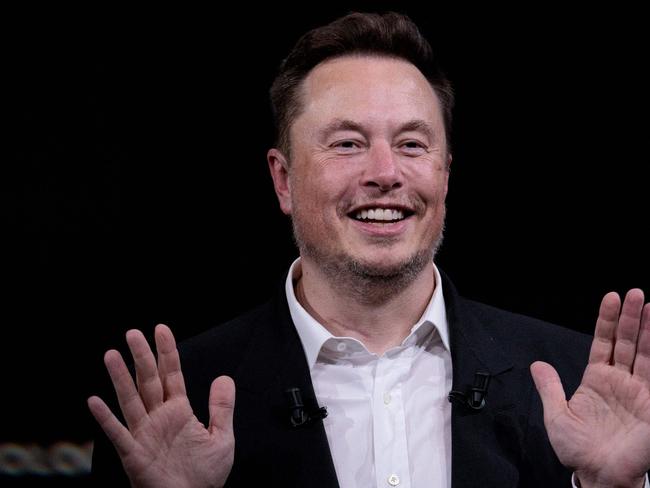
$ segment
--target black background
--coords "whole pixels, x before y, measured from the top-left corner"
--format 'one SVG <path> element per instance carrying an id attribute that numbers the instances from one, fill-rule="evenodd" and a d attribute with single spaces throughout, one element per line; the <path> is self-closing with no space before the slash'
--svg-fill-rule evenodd
<path id="1" fill-rule="evenodd" d="M 344 7 L 233 7 L 205 10 L 160 10 L 27 11 L 7 14 L 7 55 L 3 61 L 7 123 L 0 177 L 2 231 L 2 325 L 0 442 L 51 444 L 59 440 L 82 442 L 91 438 L 91 421 L 84 402 L 104 373 L 101 357 L 106 348 L 124 349 L 123 332 L 136 326 L 150 335 L 156 322 L 168 323 L 180 339 L 225 320 L 265 300 L 295 255 L 287 220 L 278 209 L 264 157 L 273 140 L 267 92 L 277 66 L 301 33 L 351 10 L 393 8 L 410 14 L 430 39 L 457 92 L 446 239 L 437 261 L 464 295 L 590 333 L 601 297 L 606 291 L 642 287 L 650 293 L 646 232 L 648 225 L 648 76 L 646 72 L 648 37 L 640 12 L 622 6 L 576 11 L 550 7 L 524 10 L 356 3 Z"/>

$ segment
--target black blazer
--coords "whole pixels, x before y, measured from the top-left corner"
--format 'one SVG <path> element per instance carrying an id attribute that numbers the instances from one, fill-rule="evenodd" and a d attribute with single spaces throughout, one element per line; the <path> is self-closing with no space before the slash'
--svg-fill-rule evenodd
<path id="1" fill-rule="evenodd" d="M 529 365 L 536 360 L 544 360 L 556 366 L 569 396 L 578 387 L 588 356 L 591 337 L 537 320 L 496 309 L 460 297 L 447 277 L 441 273 L 449 326 L 453 368 L 453 390 L 469 390 L 477 371 L 487 371 L 491 377 L 485 408 L 477 411 L 455 404 L 452 408 L 452 488 L 489 487 L 570 487 L 570 472 L 559 463 L 550 445 L 543 425 L 542 406 L 529 372 Z M 234 422 L 236 444 L 234 465 L 226 485 L 230 487 L 269 486 L 332 488 L 339 487 L 322 421 L 296 428 L 291 426 L 285 389 L 300 387 L 306 405 L 317 407 L 307 362 L 297 333 L 291 320 L 283 283 L 274 299 L 253 311 L 183 342 L 179 346 L 188 395 L 197 417 L 207 425 L 209 388 L 213 378 L 223 374 L 233 376 L 236 387 Z M 102 433 L 96 439 L 93 460 L 94 486 L 122 486 L 118 478 L 128 486 L 113 448 Z"/>

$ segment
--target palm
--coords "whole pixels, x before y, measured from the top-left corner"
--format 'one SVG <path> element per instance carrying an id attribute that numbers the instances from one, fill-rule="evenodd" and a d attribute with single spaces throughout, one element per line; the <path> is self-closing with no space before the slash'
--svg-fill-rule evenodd
<path id="1" fill-rule="evenodd" d="M 170 478 L 202 480 L 202 485 L 211 487 L 211 480 L 218 479 L 219 467 L 225 464 L 227 454 L 221 448 L 223 441 L 218 434 L 212 434 L 195 417 L 188 402 L 181 399 L 174 399 L 150 414 L 148 419 L 132 434 L 138 443 L 136 448 L 122 460 L 127 473 L 134 473 L 132 481 L 139 486 L 149 486 L 148 481 L 156 479 L 157 473 L 165 473 Z"/>
<path id="2" fill-rule="evenodd" d="M 639 466 L 636 475 L 643 476 L 644 464 L 650 457 L 650 395 L 646 385 L 632 376 L 614 368 L 601 365 L 592 365 L 587 368 L 581 385 L 569 402 L 566 413 L 558 415 L 547 422 L 548 434 L 558 456 L 565 465 L 584 467 L 589 470 L 614 469 L 625 466 Z"/>
<path id="3" fill-rule="evenodd" d="M 161 327 L 156 331 L 159 356 L 157 367 L 150 349 L 141 333 L 135 331 L 127 333 L 127 340 L 135 361 L 138 387 L 137 391 L 120 355 L 115 351 L 108 351 L 105 361 L 115 387 L 128 430 L 113 415 L 103 401 L 96 397 L 89 399 L 91 411 L 115 446 L 133 486 L 140 487 L 211 487 L 223 485 L 233 463 L 234 441 L 232 430 L 232 410 L 234 398 L 234 388 L 230 379 L 225 377 L 219 378 L 213 383 L 210 394 L 210 425 L 207 429 L 194 415 L 186 394 L 174 341 L 169 329 Z"/>
<path id="4" fill-rule="evenodd" d="M 552 445 L 560 461 L 583 475 L 584 479 L 621 486 L 636 486 L 650 467 L 650 356 L 650 306 L 643 307 L 643 293 L 630 292 L 619 318 L 620 302 L 611 295 L 604 297 L 589 361 L 580 386 L 567 403 L 555 369 L 544 363 L 535 363 L 532 368 L 533 375 L 544 404 L 545 425 Z"/>

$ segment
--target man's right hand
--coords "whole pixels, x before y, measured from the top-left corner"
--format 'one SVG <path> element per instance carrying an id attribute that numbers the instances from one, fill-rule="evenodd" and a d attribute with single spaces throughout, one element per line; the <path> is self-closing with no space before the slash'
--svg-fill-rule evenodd
<path id="1" fill-rule="evenodd" d="M 118 350 L 110 350 L 105 354 L 104 361 L 111 378 L 126 424 L 126 428 L 115 416 L 103 400 L 94 395 L 88 399 L 89 409 L 115 447 L 133 487 L 142 488 L 223 487 L 230 472 L 234 458 L 233 416 L 235 396 L 234 380 L 227 376 L 218 377 L 212 383 L 209 396 L 209 424 L 208 429 L 195 417 L 187 396 L 178 353 L 172 331 L 163 324 L 156 326 L 155 339 L 158 358 L 157 362 L 143 334 L 138 330 L 131 330 L 126 333 L 127 342 L 135 363 L 137 387 Z"/>

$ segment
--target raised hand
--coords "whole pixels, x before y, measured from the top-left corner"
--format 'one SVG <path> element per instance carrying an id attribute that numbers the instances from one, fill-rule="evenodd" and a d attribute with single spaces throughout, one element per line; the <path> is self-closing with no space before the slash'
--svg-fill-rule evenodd
<path id="1" fill-rule="evenodd" d="M 234 456 L 233 415 L 235 395 L 234 383 L 231 378 L 223 375 L 212 382 L 209 397 L 209 427 L 205 427 L 194 415 L 187 396 L 178 353 L 172 331 L 163 324 L 156 326 L 155 336 L 158 364 L 142 332 L 130 329 L 125 336 L 135 363 L 137 388 L 119 352 L 112 349 L 105 354 L 104 361 L 112 381 L 126 424 L 126 428 L 114 415 L 103 400 L 96 396 L 88 398 L 89 409 L 115 447 L 133 487 L 144 488 L 222 487 L 232 467 Z"/>
<path id="2" fill-rule="evenodd" d="M 645 304 L 642 290 L 634 289 L 628 292 L 622 307 L 618 293 L 608 293 L 602 300 L 589 359 L 581 384 L 571 399 L 567 402 L 558 374 L 549 364 L 538 362 L 531 364 L 531 372 L 544 406 L 544 420 L 550 441 L 560 461 L 574 470 L 583 487 L 644 487 L 645 474 L 650 468 L 650 304 Z"/>

